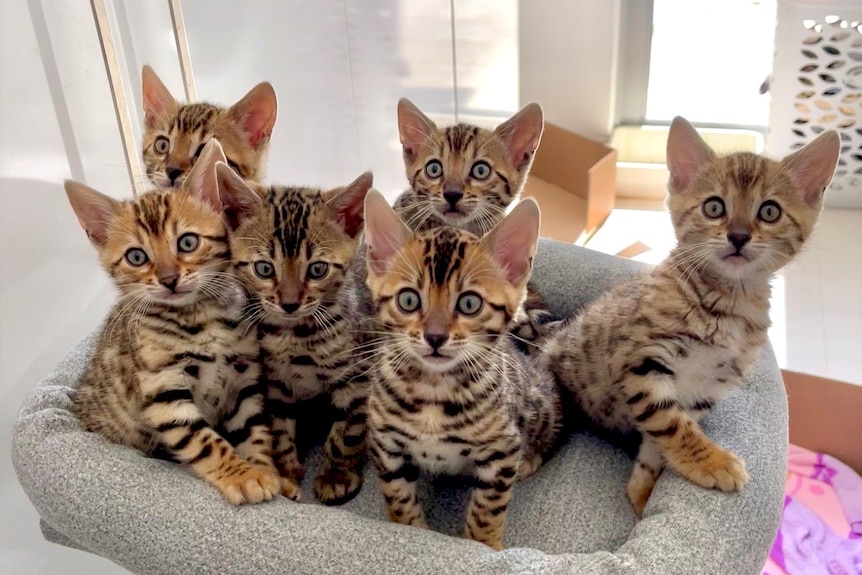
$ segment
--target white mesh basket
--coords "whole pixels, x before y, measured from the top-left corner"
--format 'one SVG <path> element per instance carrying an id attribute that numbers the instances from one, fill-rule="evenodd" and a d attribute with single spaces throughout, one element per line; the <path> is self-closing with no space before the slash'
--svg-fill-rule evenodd
<path id="1" fill-rule="evenodd" d="M 803 2 L 779 0 L 777 7 L 777 23 L 773 74 L 770 86 L 771 104 L 766 150 L 772 157 L 780 157 L 802 146 L 825 129 L 836 128 L 841 134 L 841 156 L 832 185 L 826 196 L 826 205 L 834 207 L 862 207 L 862 0 Z"/>

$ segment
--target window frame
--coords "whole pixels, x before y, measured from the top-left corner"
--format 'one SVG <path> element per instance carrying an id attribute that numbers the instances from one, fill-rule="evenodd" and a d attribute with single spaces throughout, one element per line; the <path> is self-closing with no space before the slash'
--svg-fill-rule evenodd
<path id="1" fill-rule="evenodd" d="M 621 126 L 669 126 L 671 121 L 647 120 L 646 115 L 651 58 L 651 49 L 653 28 L 654 0 L 621 0 L 620 25 L 614 118 L 614 128 Z M 692 122 L 698 128 L 710 129 L 755 131 L 765 136 L 769 127 L 765 125 L 737 124 L 705 122 Z"/>

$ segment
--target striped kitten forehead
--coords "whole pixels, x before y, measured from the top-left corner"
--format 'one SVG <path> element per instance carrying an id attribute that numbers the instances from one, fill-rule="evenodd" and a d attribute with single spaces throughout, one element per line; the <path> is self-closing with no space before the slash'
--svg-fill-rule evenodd
<path id="1" fill-rule="evenodd" d="M 705 180 L 707 187 L 716 186 L 727 193 L 734 192 L 740 194 L 743 198 L 758 197 L 774 186 L 778 170 L 776 162 L 770 160 L 752 153 L 737 153 L 716 160 L 713 166 L 707 168 Z"/>
<path id="2" fill-rule="evenodd" d="M 272 249 L 277 250 L 286 258 L 298 258 L 304 249 L 306 257 L 310 257 L 311 244 L 315 238 L 315 230 L 309 223 L 311 217 L 322 207 L 323 201 L 320 190 L 311 188 L 299 188 L 272 186 L 264 193 L 265 204 L 272 227 Z"/>
<path id="3" fill-rule="evenodd" d="M 493 132 L 476 126 L 461 123 L 453 126 L 445 127 L 441 129 L 442 136 L 437 142 L 429 140 L 427 144 L 431 150 L 437 150 L 444 156 L 451 154 L 457 154 L 472 158 L 488 152 L 489 145 L 497 144 Z"/>
<path id="4" fill-rule="evenodd" d="M 187 190 L 177 188 L 153 189 L 133 201 L 125 202 L 126 207 L 137 226 L 145 231 L 147 235 L 155 238 L 167 235 L 176 235 L 184 231 L 178 228 L 180 224 L 199 223 L 201 214 L 219 216 L 211 221 L 221 223 L 221 218 L 209 205 L 190 194 Z M 217 237 L 213 236 L 207 238 L 226 242 L 226 234 L 221 234 Z"/>
<path id="5" fill-rule="evenodd" d="M 421 234 L 416 238 L 422 243 L 423 248 L 422 259 L 422 269 L 426 274 L 432 285 L 443 286 L 450 284 L 454 277 L 464 270 L 464 263 L 468 253 L 468 248 L 476 244 L 477 238 L 469 233 L 453 227 L 444 227 L 429 233 Z"/>
<path id="6" fill-rule="evenodd" d="M 209 103 L 194 103 L 180 106 L 177 113 L 171 123 L 171 129 L 178 129 L 184 132 L 192 134 L 197 132 L 200 137 L 207 135 L 207 129 L 211 127 L 213 119 L 217 117 L 224 109 Z"/>
<path id="7" fill-rule="evenodd" d="M 171 211 L 171 207 L 174 190 L 169 188 L 165 190 L 155 190 L 141 196 L 135 201 L 129 204 L 136 223 L 146 231 L 148 235 L 155 237 L 161 236 L 163 231 L 167 229 L 167 225 Z"/>

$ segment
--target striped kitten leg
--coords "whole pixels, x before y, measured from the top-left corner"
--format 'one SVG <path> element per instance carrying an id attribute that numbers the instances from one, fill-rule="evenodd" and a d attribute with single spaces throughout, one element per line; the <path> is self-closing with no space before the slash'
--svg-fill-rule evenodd
<path id="1" fill-rule="evenodd" d="M 417 485 L 420 469 L 405 459 L 405 455 L 394 439 L 378 435 L 369 441 L 370 450 L 379 475 L 381 490 L 385 500 L 390 521 L 425 529 L 428 529 L 421 503 L 419 499 Z"/>
<path id="2" fill-rule="evenodd" d="M 664 459 L 659 448 L 651 436 L 644 435 L 635 463 L 633 471 L 626 488 L 628 498 L 638 518 L 642 518 L 643 511 L 664 465 Z"/>
<path id="3" fill-rule="evenodd" d="M 520 448 L 516 445 L 491 452 L 482 460 L 476 462 L 476 485 L 471 494 L 471 499 L 468 507 L 465 534 L 467 538 L 483 543 L 496 550 L 502 550 L 507 507 L 512 495 L 512 488 L 517 477 L 520 463 Z"/>
<path id="4" fill-rule="evenodd" d="M 280 383 L 270 382 L 267 388 L 267 408 L 271 417 L 275 465 L 281 476 L 281 491 L 284 496 L 296 501 L 300 501 L 300 487 L 304 474 L 304 470 L 299 460 L 296 442 L 296 432 L 297 406 L 294 395 Z"/>
<path id="5" fill-rule="evenodd" d="M 253 465 L 240 457 L 232 445 L 207 424 L 198 408 L 193 402 L 191 388 L 161 385 L 156 392 L 149 394 L 143 413 L 144 420 L 154 429 L 158 430 L 160 441 L 177 462 L 188 464 L 201 477 L 216 486 L 230 503 L 237 505 L 244 503 L 255 503 L 271 499 L 279 490 L 277 473 L 263 466 Z"/>
<path id="6" fill-rule="evenodd" d="M 225 431 L 226 438 L 235 446 L 239 456 L 253 464 L 269 469 L 275 476 L 279 474 L 272 457 L 272 449 L 273 441 L 268 418 L 265 412 L 265 399 L 262 386 L 255 381 L 240 390 L 236 403 L 232 412 L 225 417 L 222 426 Z M 299 496 L 299 492 L 286 492 L 281 488 L 282 495 L 294 500 Z"/>
<path id="7" fill-rule="evenodd" d="M 359 491 L 362 481 L 361 473 L 365 455 L 367 378 L 364 376 L 335 387 L 331 392 L 332 405 L 336 412 L 336 417 L 324 446 L 326 458 L 323 468 L 315 480 L 314 488 L 317 499 L 326 504 L 341 504 L 352 498 Z"/>
<path id="8" fill-rule="evenodd" d="M 641 391 L 632 395 L 628 400 L 634 414 L 637 428 L 644 437 L 649 437 L 655 444 L 668 465 L 692 482 L 705 488 L 717 488 L 723 491 L 740 490 L 749 479 L 743 461 L 736 455 L 712 442 L 703 432 L 698 423 L 673 399 L 651 397 Z M 655 389 L 666 385 L 666 381 L 657 382 L 649 387 Z"/>

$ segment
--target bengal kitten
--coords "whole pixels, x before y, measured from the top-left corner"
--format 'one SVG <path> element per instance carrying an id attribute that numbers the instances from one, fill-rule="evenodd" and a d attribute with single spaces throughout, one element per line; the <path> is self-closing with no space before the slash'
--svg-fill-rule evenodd
<path id="1" fill-rule="evenodd" d="M 524 299 L 537 243 L 540 215 L 534 200 L 523 200 L 496 228 L 480 239 L 469 232 L 447 226 L 413 234 L 378 192 L 371 192 L 365 201 L 365 236 L 368 243 L 368 282 L 386 340 L 381 342 L 368 402 L 370 451 L 380 474 L 381 484 L 391 521 L 427 528 L 417 492 L 419 469 L 434 473 L 464 473 L 476 478 L 465 525 L 465 536 L 501 550 L 507 509 L 514 480 L 532 475 L 558 436 L 561 420 L 560 396 L 549 373 L 537 370 L 532 360 L 517 351 L 506 333 Z"/>
<path id="2" fill-rule="evenodd" d="M 253 190 L 225 165 L 218 166 L 218 175 L 239 207 L 233 219 L 235 230 L 231 235 L 231 248 L 240 271 L 253 296 L 248 316 L 257 326 L 264 381 L 267 388 L 268 410 L 273 419 L 276 464 L 282 475 L 283 492 L 294 492 L 297 498 L 304 471 L 298 456 L 296 441 L 297 418 L 306 400 L 327 394 L 336 415 L 324 447 L 326 461 L 313 486 L 320 502 L 336 505 L 353 497 L 361 487 L 361 467 L 364 459 L 366 379 L 352 354 L 359 318 L 353 274 L 346 273 L 357 251 L 363 219 L 363 201 L 372 184 L 372 175 L 367 172 L 345 187 L 329 190 L 275 186 Z M 258 195 L 264 198 L 254 210 L 242 206 L 254 206 Z"/>
<path id="3" fill-rule="evenodd" d="M 459 227 L 480 237 L 501 222 L 509 205 L 519 196 L 528 174 L 544 128 L 542 108 L 538 103 L 531 103 L 492 131 L 464 123 L 440 128 L 407 99 L 401 99 L 398 104 L 398 122 L 406 173 L 411 186 L 395 201 L 395 208 L 407 225 L 415 231 L 423 231 L 444 225 Z M 513 330 L 521 350 L 528 353 L 536 347 L 530 344 L 540 338 L 543 324 L 549 315 L 541 295 L 529 284 L 528 294 Z"/>
<path id="4" fill-rule="evenodd" d="M 714 443 L 704 434 L 698 423 L 722 397 L 740 386 L 768 339 L 770 278 L 799 252 L 818 219 L 823 193 L 832 176 L 840 150 L 837 132 L 825 132 L 809 145 L 778 162 L 747 152 L 718 158 L 687 121 L 679 117 L 673 120 L 668 137 L 669 207 L 679 244 L 666 260 L 645 277 L 620 286 L 595 301 L 548 342 L 548 366 L 588 416 L 607 429 L 639 432 L 643 439 L 627 489 L 628 497 L 639 517 L 665 464 L 701 487 L 729 491 L 740 490 L 749 479 L 741 458 Z"/>
<path id="5" fill-rule="evenodd" d="M 229 108 L 203 102 L 181 104 L 176 101 L 150 66 L 144 66 L 142 72 L 143 107 L 145 114 L 143 141 L 143 158 L 147 175 L 154 184 L 161 188 L 181 185 L 209 138 L 216 138 L 222 146 L 229 165 L 243 178 L 257 181 L 263 177 L 264 165 L 271 135 L 277 117 L 277 99 L 272 85 L 267 82 L 259 83 L 239 101 Z"/>
<path id="6" fill-rule="evenodd" d="M 74 211 L 121 295 L 104 324 L 88 369 L 74 397 L 74 409 L 85 427 L 113 442 L 189 465 L 199 476 L 216 486 L 231 504 L 266 501 L 279 492 L 278 474 L 271 458 L 271 435 L 263 413 L 264 397 L 259 381 L 258 344 L 253 334 L 245 335 L 235 327 L 242 319 L 243 302 L 239 285 L 230 272 L 231 256 L 215 175 L 215 162 L 224 158 L 218 143 L 211 139 L 183 188 L 151 191 L 132 201 L 117 201 L 77 182 L 66 181 L 65 188 Z"/>

